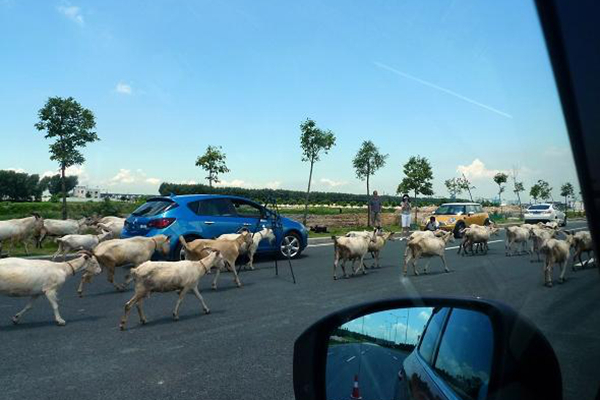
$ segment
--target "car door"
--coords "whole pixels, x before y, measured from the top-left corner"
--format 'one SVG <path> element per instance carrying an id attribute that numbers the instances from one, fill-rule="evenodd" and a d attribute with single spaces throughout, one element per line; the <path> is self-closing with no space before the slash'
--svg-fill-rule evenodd
<path id="1" fill-rule="evenodd" d="M 263 207 L 253 202 L 242 199 L 235 199 L 236 198 L 230 200 L 236 213 L 237 219 L 240 223 L 242 228 L 246 228 L 253 233 L 262 230 L 263 226 L 272 229 L 272 222 L 270 218 L 267 218 L 267 210 Z M 267 250 L 272 246 L 266 241 L 262 241 L 259 245 L 258 250 Z"/>
<path id="2" fill-rule="evenodd" d="M 436 382 L 436 377 L 431 366 L 435 360 L 435 356 L 439 342 L 441 333 L 444 327 L 447 316 L 449 312 L 449 308 L 441 308 L 434 311 L 431 316 L 424 331 L 418 347 L 405 359 L 401 376 L 405 381 L 404 390 L 400 390 L 399 393 L 405 393 L 396 399 L 442 400 L 448 398 L 444 393 Z"/>
<path id="3" fill-rule="evenodd" d="M 188 206 L 194 214 L 193 220 L 188 222 L 189 226 L 185 227 L 185 231 L 194 232 L 205 238 L 216 238 L 222 234 L 238 232 L 242 227 L 242 222 L 238 219 L 234 208 L 229 199 L 225 198 L 209 198 L 189 203 Z"/>

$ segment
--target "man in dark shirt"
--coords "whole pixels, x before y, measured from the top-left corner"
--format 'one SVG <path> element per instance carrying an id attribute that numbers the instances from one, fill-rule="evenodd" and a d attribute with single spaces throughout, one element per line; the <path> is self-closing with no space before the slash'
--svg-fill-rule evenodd
<path id="1" fill-rule="evenodd" d="M 380 215 L 382 208 L 382 204 L 377 191 L 374 191 L 372 197 L 369 202 L 370 220 L 372 226 L 379 228 L 381 227 L 381 222 Z"/>

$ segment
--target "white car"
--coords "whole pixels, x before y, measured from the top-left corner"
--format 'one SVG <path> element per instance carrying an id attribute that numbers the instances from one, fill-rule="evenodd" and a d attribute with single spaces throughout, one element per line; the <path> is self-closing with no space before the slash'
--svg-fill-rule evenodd
<path id="1" fill-rule="evenodd" d="M 538 204 L 532 205 L 525 211 L 524 215 L 524 219 L 525 223 L 550 222 L 557 222 L 561 226 L 566 226 L 567 222 L 567 217 L 565 213 L 557 208 L 552 204 L 545 203 L 543 204 Z"/>

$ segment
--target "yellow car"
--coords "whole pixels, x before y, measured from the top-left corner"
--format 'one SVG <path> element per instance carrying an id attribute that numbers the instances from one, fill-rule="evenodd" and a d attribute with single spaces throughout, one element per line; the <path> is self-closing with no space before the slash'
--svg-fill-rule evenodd
<path id="1" fill-rule="evenodd" d="M 424 230 L 426 225 L 429 221 L 431 216 L 435 217 L 439 224 L 439 228 L 448 231 L 453 231 L 455 238 L 462 238 L 460 231 L 471 224 L 484 225 L 490 224 L 489 214 L 485 212 L 480 204 L 476 203 L 444 203 L 437 208 L 435 212 L 421 221 L 420 228 Z"/>

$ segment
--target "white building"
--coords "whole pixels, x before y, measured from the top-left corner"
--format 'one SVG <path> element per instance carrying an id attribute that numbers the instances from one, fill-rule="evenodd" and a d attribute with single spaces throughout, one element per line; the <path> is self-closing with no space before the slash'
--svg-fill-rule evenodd
<path id="1" fill-rule="evenodd" d="M 79 185 L 80 186 L 76 186 L 73 190 L 73 197 L 85 199 L 100 199 L 101 197 L 102 190 L 98 188 L 88 188 L 87 186 L 83 186 Z"/>

